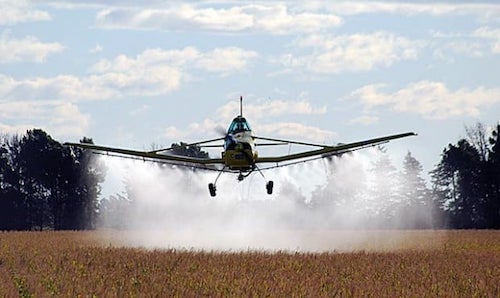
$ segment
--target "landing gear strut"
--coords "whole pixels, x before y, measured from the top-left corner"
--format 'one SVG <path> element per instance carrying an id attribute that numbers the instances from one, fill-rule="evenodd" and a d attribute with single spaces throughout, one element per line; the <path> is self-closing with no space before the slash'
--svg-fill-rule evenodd
<path id="1" fill-rule="evenodd" d="M 274 182 L 272 181 L 268 181 L 266 184 L 266 186 L 267 194 L 271 195 L 273 191 Z M 257 167 L 256 167 L 258 171 L 264 179 L 265 181 L 265 177 L 261 170 Z"/>
<path id="2" fill-rule="evenodd" d="M 215 183 L 209 183 L 208 186 L 211 197 L 215 197 L 216 195 L 216 185 L 217 181 L 223 172 L 224 172 L 225 166 L 219 173 L 214 182 Z M 271 195 L 273 192 L 274 181 L 268 181 L 266 184 L 266 188 L 267 194 Z M 245 173 L 241 172 L 239 173 L 238 178 L 237 176 L 238 181 L 242 181 L 247 177 L 253 172 L 255 168 L 254 168 L 250 171 Z M 256 168 L 261 175 L 264 179 L 265 181 L 265 177 L 261 171 L 257 166 Z"/>
<path id="3" fill-rule="evenodd" d="M 208 184 L 209 192 L 212 198 L 216 196 L 216 183 L 219 178 L 224 171 L 225 167 L 219 172 L 219 173 L 216 178 L 214 182 L 215 183 L 210 183 Z"/>

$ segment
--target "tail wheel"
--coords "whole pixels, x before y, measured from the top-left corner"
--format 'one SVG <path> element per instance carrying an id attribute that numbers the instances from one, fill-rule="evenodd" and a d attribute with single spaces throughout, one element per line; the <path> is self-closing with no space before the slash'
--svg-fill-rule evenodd
<path id="1" fill-rule="evenodd" d="M 213 197 L 217 196 L 216 195 L 216 188 L 214 184 L 213 183 L 209 183 L 208 187 L 209 189 L 210 195 Z"/>
<path id="2" fill-rule="evenodd" d="M 274 185 L 273 181 L 269 181 L 266 185 L 267 194 L 271 195 L 273 191 L 273 185 Z"/>

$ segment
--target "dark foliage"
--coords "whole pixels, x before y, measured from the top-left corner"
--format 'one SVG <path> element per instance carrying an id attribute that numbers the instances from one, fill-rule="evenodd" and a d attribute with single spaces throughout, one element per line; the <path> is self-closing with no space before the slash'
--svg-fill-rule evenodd
<path id="1" fill-rule="evenodd" d="M 68 229 L 76 230 L 93 228 L 97 209 L 97 197 L 100 191 L 99 184 L 104 178 L 103 168 L 97 164 L 92 154 L 81 150 L 66 147 L 54 140 L 45 132 L 39 129 L 28 130 L 24 136 L 5 136 L 1 139 L 0 150 L 0 230 L 34 230 L 53 229 L 57 230 Z M 91 139 L 84 138 L 82 142 L 92 143 Z"/>
<path id="2" fill-rule="evenodd" d="M 448 217 L 450 228 L 500 228 L 500 188 L 499 137 L 500 125 L 496 126 L 491 135 L 487 140 L 484 125 L 479 124 L 472 128 L 467 128 L 468 139 L 460 139 L 455 146 L 451 144 L 443 151 L 441 161 L 431 173 L 433 180 L 435 195 L 441 203 Z"/>

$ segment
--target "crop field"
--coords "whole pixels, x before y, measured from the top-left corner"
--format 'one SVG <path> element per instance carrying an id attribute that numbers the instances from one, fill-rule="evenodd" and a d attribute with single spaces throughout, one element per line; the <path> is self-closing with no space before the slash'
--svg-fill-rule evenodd
<path id="1" fill-rule="evenodd" d="M 500 231 L 323 231 L 321 237 L 327 239 L 338 233 L 356 236 L 362 235 L 364 240 L 348 243 L 341 250 L 322 252 L 265 251 L 212 251 L 181 249 L 160 249 L 125 246 L 121 241 L 127 232 L 102 231 L 90 232 L 0 232 L 0 297 L 110 297 L 225 296 L 332 297 L 336 296 L 407 297 L 500 297 Z"/>

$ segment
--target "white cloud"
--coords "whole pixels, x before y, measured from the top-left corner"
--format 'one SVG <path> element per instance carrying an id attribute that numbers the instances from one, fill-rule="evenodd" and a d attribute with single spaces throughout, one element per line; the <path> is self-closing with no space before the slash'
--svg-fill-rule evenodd
<path id="1" fill-rule="evenodd" d="M 277 137 L 292 138 L 292 140 L 297 140 L 312 141 L 320 143 L 331 143 L 336 135 L 334 132 L 326 130 L 321 129 L 317 127 L 305 125 L 301 123 L 293 122 L 276 122 L 278 123 L 262 124 L 258 125 L 254 128 L 258 136 L 270 136 Z"/>
<path id="2" fill-rule="evenodd" d="M 181 130 L 174 126 L 170 126 L 164 129 L 164 136 L 169 139 L 173 139 L 177 140 L 182 138 L 189 134 Z"/>
<path id="3" fill-rule="evenodd" d="M 0 64 L 4 63 L 27 62 L 35 62 L 39 63 L 44 62 L 49 55 L 58 53 L 64 50 L 64 46 L 59 43 L 54 42 L 52 43 L 46 43 L 39 41 L 36 37 L 28 36 L 21 39 L 15 39 L 10 37 L 7 31 L 5 31 L 0 34 Z"/>
<path id="4" fill-rule="evenodd" d="M 326 113 L 326 107 L 313 107 L 307 100 L 295 101 L 274 100 L 250 104 L 244 104 L 244 116 L 248 119 L 252 129 L 260 135 L 279 137 L 293 137 L 318 142 L 330 141 L 337 134 L 313 126 L 309 126 L 296 122 L 275 122 L 269 123 L 270 117 L 276 117 L 286 115 L 290 116 L 295 115 L 317 115 Z M 168 138 L 176 140 L 183 138 L 186 139 L 199 138 L 203 136 L 223 136 L 230 121 L 239 114 L 239 105 L 236 101 L 232 101 L 217 109 L 217 119 L 212 119 L 208 118 L 200 122 L 191 123 L 186 129 L 180 129 L 174 126 L 167 127 L 164 131 L 164 135 Z M 251 121 L 264 119 L 267 122 L 261 124 Z"/>
<path id="5" fill-rule="evenodd" d="M 500 102 L 500 89 L 496 88 L 489 89 L 482 87 L 474 89 L 463 88 L 453 91 L 448 89 L 444 83 L 427 81 L 421 81 L 416 83 L 411 84 L 404 88 L 390 93 L 385 93 L 381 91 L 384 85 L 368 85 L 356 90 L 350 94 L 349 99 L 360 101 L 365 106 L 365 111 L 369 111 L 377 107 L 382 107 L 386 106 L 397 112 L 403 112 L 417 114 L 430 119 L 446 119 L 454 117 L 469 116 L 477 117 L 481 114 L 481 110 Z"/>
<path id="6" fill-rule="evenodd" d="M 322 143 L 330 143 L 336 135 L 334 132 L 321 129 L 317 127 L 305 125 L 297 122 L 273 122 L 275 123 L 259 124 L 254 122 L 253 131 L 259 136 L 289 138 L 300 140 L 317 142 Z M 180 129 L 172 125 L 164 129 L 164 136 L 174 140 L 200 138 L 203 136 L 207 139 L 214 137 L 225 135 L 225 128 L 229 123 L 218 122 L 211 119 L 206 119 L 200 123 L 193 123 L 186 129 Z"/>
<path id="7" fill-rule="evenodd" d="M 299 39 L 297 44 L 300 48 L 304 48 L 311 51 L 311 54 L 300 56 L 295 56 L 291 54 L 281 56 L 281 62 L 286 68 L 297 69 L 303 68 L 309 71 L 319 73 L 338 73 L 346 71 L 354 72 L 363 71 L 368 71 L 377 67 L 387 67 L 400 60 L 405 60 L 416 59 L 418 51 L 424 44 L 419 41 L 415 41 L 383 31 L 379 31 L 371 34 L 358 34 L 334 36 L 316 34 L 303 38 Z"/>
<path id="8" fill-rule="evenodd" d="M 243 107 L 243 111 L 244 115 L 252 119 L 260 119 L 266 117 L 275 117 L 283 115 L 294 115 L 292 114 L 306 115 L 325 114 L 327 110 L 325 106 L 321 107 L 313 107 L 309 101 L 305 100 L 296 101 L 274 100 L 270 100 L 268 101 L 260 101 L 256 103 L 249 103 L 244 102 Z M 239 103 L 235 101 L 232 101 L 217 109 L 217 113 L 226 119 L 231 119 L 239 114 Z"/>
<path id="9" fill-rule="evenodd" d="M 48 12 L 40 10 L 36 10 L 28 1 L 24 0 L 18 0 L 14 1 L 10 0 L 0 0 L 0 25 L 11 25 L 19 23 L 37 21 L 46 21 L 52 19 Z"/>
<path id="10" fill-rule="evenodd" d="M 473 36 L 478 38 L 482 38 L 486 39 L 491 40 L 492 44 L 491 45 L 491 51 L 496 54 L 500 54 L 500 29 L 493 29 L 489 27 L 482 27 L 474 31 Z"/>
<path id="11" fill-rule="evenodd" d="M 95 46 L 90 49 L 89 48 L 89 53 L 94 54 L 102 52 L 103 50 L 102 46 L 100 44 L 96 44 Z"/>
<path id="12" fill-rule="evenodd" d="M 377 116 L 369 115 L 362 115 L 360 116 L 352 119 L 347 123 L 352 125 L 357 124 L 368 125 L 372 124 L 377 123 L 379 119 Z"/>
<path id="13" fill-rule="evenodd" d="M 30 79 L 19 80 L 0 74 L 0 98 L 4 100 L 16 101 L 37 100 L 68 100 L 72 101 L 106 99 L 117 95 L 117 92 L 103 85 L 104 82 L 99 78 L 95 77 L 90 77 L 81 79 L 75 76 L 63 75 L 47 78 L 42 77 Z"/>
<path id="14" fill-rule="evenodd" d="M 436 3 L 432 2 L 412 3 L 412 1 L 401 2 L 397 1 L 337 1 L 333 2 L 323 1 L 309 1 L 302 5 L 312 10 L 325 9 L 339 15 L 348 15 L 371 14 L 381 13 L 403 15 L 407 16 L 420 15 L 430 15 L 434 16 L 453 15 L 459 16 L 464 15 L 473 15 L 485 20 L 498 18 L 500 15 L 500 5 L 492 3 L 466 3 L 447 2 Z"/>
<path id="15" fill-rule="evenodd" d="M 0 98 L 7 100 L 50 100 L 61 99 L 74 101 L 87 100 L 101 100 L 126 96 L 154 96 L 167 94 L 179 88 L 183 83 L 189 79 L 189 72 L 192 68 L 213 73 L 228 74 L 244 70 L 256 56 L 255 52 L 232 47 L 228 48 L 218 48 L 208 52 L 201 52 L 194 48 L 189 47 L 179 50 L 170 50 L 152 49 L 146 50 L 135 57 L 120 55 L 110 60 L 104 59 L 90 67 L 88 75 L 82 78 L 70 75 L 62 75 L 46 78 L 42 77 L 18 80 L 8 76 L 0 74 Z"/>
<path id="16" fill-rule="evenodd" d="M 240 48 L 232 47 L 225 48 L 219 48 L 215 49 L 211 52 L 206 53 L 197 60 L 197 66 L 209 72 L 214 72 L 224 74 L 226 75 L 234 71 L 244 71 L 247 67 L 250 61 L 258 56 L 257 52 L 244 50 Z"/>
<path id="17" fill-rule="evenodd" d="M 204 136 L 206 138 L 212 138 L 213 136 L 217 137 L 221 137 L 225 135 L 226 131 L 225 127 L 229 123 L 223 123 L 222 119 L 215 120 L 207 118 L 200 122 L 194 122 L 189 125 L 186 129 L 180 129 L 175 126 L 170 126 L 164 129 L 164 136 L 170 139 L 176 140 L 183 139 L 191 139 L 193 136 L 198 137 Z"/>
<path id="18" fill-rule="evenodd" d="M 43 123 L 48 123 L 48 130 L 55 136 L 84 136 L 87 132 L 88 127 L 90 118 L 89 115 L 83 114 L 81 113 L 76 105 L 72 103 L 66 102 L 58 103 L 58 104 L 51 108 L 49 114 L 51 119 L 47 119 L 47 122 L 44 121 Z"/>
<path id="19" fill-rule="evenodd" d="M 31 129 L 35 127 L 39 127 L 45 130 L 50 134 L 55 137 L 84 136 L 88 131 L 90 116 L 81 113 L 76 105 L 68 102 L 58 101 L 16 101 L 12 102 L 0 102 L 0 119 L 3 119 L 0 123 L 0 130 L 5 133 L 24 133 L 27 129 Z"/>
<path id="20" fill-rule="evenodd" d="M 96 20 L 98 27 L 110 29 L 132 29 L 177 31 L 200 30 L 223 32 L 239 32 L 243 31 L 254 32 L 265 32 L 273 34 L 286 34 L 298 32 L 315 32 L 340 25 L 343 21 L 338 17 L 331 14 L 291 11 L 284 3 L 268 3 L 264 4 L 251 4 L 221 8 L 207 8 L 189 4 L 173 5 L 168 8 L 121 8 L 117 7 L 103 9 L 97 15 Z"/>

